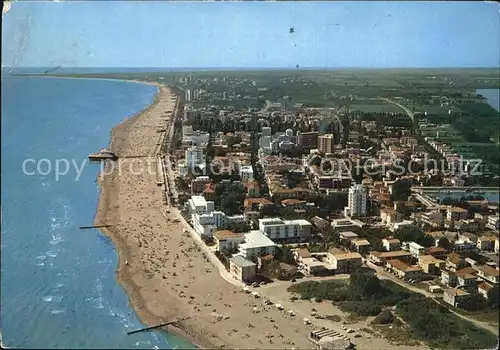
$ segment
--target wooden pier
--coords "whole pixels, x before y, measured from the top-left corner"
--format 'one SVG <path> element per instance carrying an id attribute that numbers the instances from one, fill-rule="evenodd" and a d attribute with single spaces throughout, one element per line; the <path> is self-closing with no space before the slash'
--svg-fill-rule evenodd
<path id="1" fill-rule="evenodd" d="M 80 226 L 79 229 L 90 229 L 105 228 L 113 226 L 111 225 L 95 225 L 93 226 Z"/>
<path id="2" fill-rule="evenodd" d="M 175 323 L 189 319 L 191 317 L 187 317 L 185 318 L 175 319 L 168 322 L 166 322 L 152 326 L 146 327 L 139 329 L 127 332 L 127 335 L 129 335 L 141 332 L 159 328 Z"/>

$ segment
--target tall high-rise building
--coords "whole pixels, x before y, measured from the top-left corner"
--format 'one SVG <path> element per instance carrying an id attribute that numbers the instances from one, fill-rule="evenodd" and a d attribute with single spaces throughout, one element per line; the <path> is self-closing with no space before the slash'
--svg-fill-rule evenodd
<path id="1" fill-rule="evenodd" d="M 333 134 L 326 134 L 318 137 L 318 150 L 326 154 L 331 153 L 333 153 L 335 145 L 335 139 Z"/>
<path id="2" fill-rule="evenodd" d="M 302 132 L 297 134 L 297 145 L 305 149 L 313 149 L 317 148 L 318 144 L 318 132 Z"/>
<path id="3" fill-rule="evenodd" d="M 348 206 L 346 209 L 346 213 L 350 216 L 365 216 L 367 212 L 367 192 L 365 186 L 359 184 L 355 184 L 349 189 L 348 196 Z"/>
<path id="4" fill-rule="evenodd" d="M 191 96 L 191 90 L 189 89 L 188 88 L 185 92 L 185 100 L 189 102 L 190 101 L 191 101 L 192 94 Z"/>

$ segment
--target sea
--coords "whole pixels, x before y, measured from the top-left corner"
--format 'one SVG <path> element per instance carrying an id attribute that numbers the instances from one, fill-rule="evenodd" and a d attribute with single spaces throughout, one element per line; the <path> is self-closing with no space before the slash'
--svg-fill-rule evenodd
<path id="1" fill-rule="evenodd" d="M 126 335 L 127 331 L 135 330 L 143 326 L 130 306 L 127 295 L 116 279 L 117 253 L 111 241 L 96 229 L 80 230 L 79 226 L 92 225 L 97 206 L 99 191 L 96 180 L 101 165 L 86 163 L 87 154 L 108 146 L 112 127 L 127 117 L 141 110 L 151 103 L 156 92 L 153 86 L 117 81 L 2 76 L 1 161 L 1 307 L 0 325 L 4 346 L 16 348 L 132 348 L 149 349 L 195 348 L 192 344 L 178 336 L 157 331 Z"/>
<path id="2" fill-rule="evenodd" d="M 479 94 L 483 96 L 487 99 L 489 104 L 498 111 L 500 111 L 500 89 L 478 89 L 477 91 L 476 89 L 476 94 Z"/>

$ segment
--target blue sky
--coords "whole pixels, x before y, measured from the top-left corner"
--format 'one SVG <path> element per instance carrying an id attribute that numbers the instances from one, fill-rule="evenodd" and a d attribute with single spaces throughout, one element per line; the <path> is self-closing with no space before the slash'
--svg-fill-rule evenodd
<path id="1" fill-rule="evenodd" d="M 316 67 L 320 68 L 357 67 L 500 67 L 500 16 L 498 4 L 478 2 L 237 2 L 67 1 L 58 2 L 24 1 L 13 3 L 11 9 L 3 16 L 2 41 L 2 64 L 6 66 L 27 67 L 43 66 L 94 67 L 245 67 L 257 68 Z M 294 33 L 289 32 L 289 27 L 294 27 Z"/>

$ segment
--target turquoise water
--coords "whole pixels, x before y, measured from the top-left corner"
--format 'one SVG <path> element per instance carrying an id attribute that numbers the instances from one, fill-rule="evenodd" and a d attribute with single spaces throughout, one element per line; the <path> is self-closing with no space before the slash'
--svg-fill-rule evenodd
<path id="1" fill-rule="evenodd" d="M 500 111 L 500 90 L 498 89 L 480 89 L 475 91 L 477 92 L 475 93 L 483 95 L 488 101 L 490 105 L 498 111 Z"/>
<path id="2" fill-rule="evenodd" d="M 95 179 L 101 166 L 87 164 L 76 181 L 77 173 L 72 164 L 68 173 L 57 180 L 53 171 L 46 174 L 47 162 L 33 175 L 23 175 L 22 165 L 24 160 L 31 158 L 35 161 L 45 158 L 54 166 L 57 159 L 67 159 L 80 166 L 88 154 L 108 145 L 111 127 L 150 104 L 157 88 L 131 83 L 111 81 L 2 77 L 1 181 L 2 225 L 1 256 L 1 311 L 0 325 L 5 346 L 23 348 L 152 348 L 193 347 L 189 343 L 178 337 L 157 332 L 146 332 L 128 336 L 125 332 L 142 326 L 129 304 L 125 292 L 116 281 L 117 254 L 110 240 L 97 230 L 78 230 L 79 226 L 92 224 L 98 200 L 98 189 Z M 32 161 L 25 169 L 31 173 L 37 168 Z"/>

